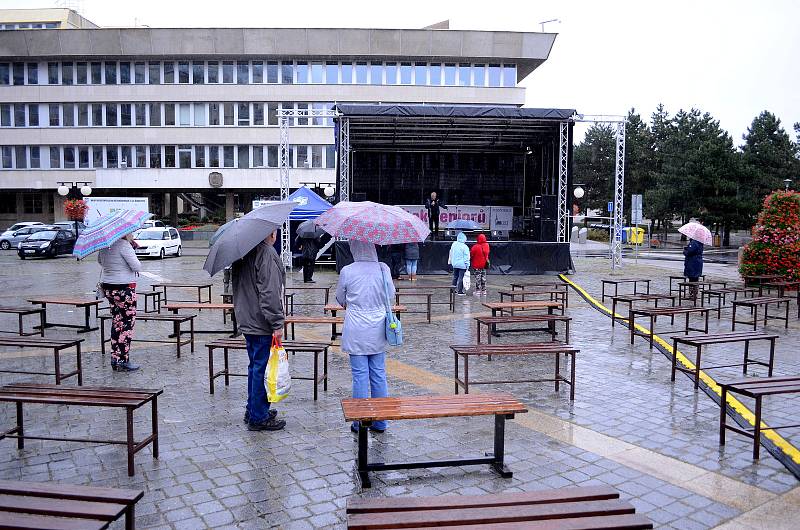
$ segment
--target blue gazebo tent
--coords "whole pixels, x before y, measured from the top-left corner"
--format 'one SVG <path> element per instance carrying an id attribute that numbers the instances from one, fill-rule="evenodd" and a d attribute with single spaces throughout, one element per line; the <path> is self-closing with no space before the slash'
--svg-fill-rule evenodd
<path id="1" fill-rule="evenodd" d="M 304 186 L 300 188 L 293 193 L 289 195 L 288 200 L 299 202 L 299 206 L 290 213 L 289 219 L 292 221 L 301 221 L 314 219 L 326 211 L 331 208 L 331 204 L 322 198 L 312 190 Z"/>

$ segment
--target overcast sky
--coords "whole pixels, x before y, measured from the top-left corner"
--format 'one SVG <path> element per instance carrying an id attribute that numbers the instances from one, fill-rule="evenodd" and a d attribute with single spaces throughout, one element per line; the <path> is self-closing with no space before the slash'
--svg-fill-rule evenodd
<path id="1" fill-rule="evenodd" d="M 736 146 L 754 117 L 764 109 L 777 114 L 794 140 L 792 124 L 800 120 L 800 0 L 713 0 L 632 1 L 468 0 L 339 1 L 153 0 L 119 1 L 113 0 L 66 1 L 78 6 L 83 15 L 101 26 L 202 27 L 323 27 L 418 28 L 449 18 L 453 29 L 541 31 L 540 20 L 560 19 L 545 26 L 546 31 L 559 33 L 548 61 L 522 82 L 527 89 L 526 106 L 574 108 L 585 114 L 623 114 L 633 106 L 647 119 L 660 101 L 672 112 L 693 106 L 711 113 L 732 134 Z M 58 3 L 51 0 L 0 0 L 0 7 L 51 7 Z"/>

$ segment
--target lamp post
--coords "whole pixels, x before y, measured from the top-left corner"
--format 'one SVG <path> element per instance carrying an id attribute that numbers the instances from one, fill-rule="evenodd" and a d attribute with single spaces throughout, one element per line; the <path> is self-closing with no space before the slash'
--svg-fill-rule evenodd
<path id="1" fill-rule="evenodd" d="M 67 182 L 57 182 L 58 186 L 57 191 L 59 195 L 68 199 L 72 199 L 77 200 L 92 194 L 91 182 L 83 181 L 79 181 L 73 182 L 69 181 Z M 72 219 L 74 222 L 76 239 L 78 235 L 78 219 Z"/>
<path id="2" fill-rule="evenodd" d="M 792 179 L 787 179 L 789 178 L 785 179 L 784 178 L 783 182 L 785 186 L 785 191 L 788 191 L 790 186 L 792 182 Z"/>

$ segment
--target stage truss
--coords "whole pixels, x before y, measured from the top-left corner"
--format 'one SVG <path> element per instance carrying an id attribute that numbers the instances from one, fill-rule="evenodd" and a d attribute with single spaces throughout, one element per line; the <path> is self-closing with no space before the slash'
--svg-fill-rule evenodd
<path id="1" fill-rule="evenodd" d="M 279 157 L 280 179 L 280 201 L 287 201 L 290 194 L 289 138 L 289 131 L 292 126 L 291 122 L 298 118 L 312 119 L 317 118 L 333 118 L 337 115 L 336 111 L 329 109 L 305 109 L 301 110 L 289 109 L 277 109 L 280 132 Z M 290 234 L 289 219 L 287 218 L 282 225 L 281 234 L 281 256 L 284 267 L 292 268 L 292 255 L 290 245 Z"/>

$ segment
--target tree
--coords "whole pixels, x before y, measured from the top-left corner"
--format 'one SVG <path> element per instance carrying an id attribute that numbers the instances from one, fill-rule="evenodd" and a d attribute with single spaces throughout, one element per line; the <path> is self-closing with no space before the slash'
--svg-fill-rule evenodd
<path id="1" fill-rule="evenodd" d="M 653 139 L 650 129 L 647 124 L 643 122 L 639 114 L 632 108 L 628 113 L 626 121 L 625 164 L 625 209 L 628 214 L 628 219 L 631 219 L 630 211 L 631 199 L 632 194 L 643 194 L 652 186 L 653 178 Z"/>
<path id="2" fill-rule="evenodd" d="M 752 199 L 748 205 L 751 214 L 755 214 L 764 197 L 770 192 L 777 189 L 782 189 L 784 179 L 796 179 L 800 168 L 800 161 L 798 161 L 798 146 L 792 142 L 788 134 L 781 125 L 781 121 L 773 114 L 767 111 L 762 111 L 753 121 L 747 132 L 743 137 L 745 143 L 742 147 L 742 152 L 745 175 L 745 184 L 752 193 Z M 795 124 L 795 131 L 800 134 L 800 129 Z"/>
<path id="3" fill-rule="evenodd" d="M 659 104 L 651 117 L 650 135 L 652 148 L 650 158 L 650 171 L 649 188 L 645 191 L 643 199 L 645 216 L 651 219 L 651 232 L 655 232 L 655 223 L 657 222 L 663 227 L 665 240 L 668 228 L 675 214 L 675 204 L 677 200 L 677 188 L 664 171 L 665 160 L 668 155 L 668 142 L 672 135 L 673 123 L 663 104 Z"/>
<path id="4" fill-rule="evenodd" d="M 615 128 L 608 124 L 593 124 L 588 130 L 583 140 L 575 149 L 573 155 L 574 164 L 573 181 L 582 184 L 585 190 L 585 195 L 582 202 L 585 208 L 605 210 L 607 202 L 613 200 L 615 169 L 616 145 L 616 135 Z"/>

